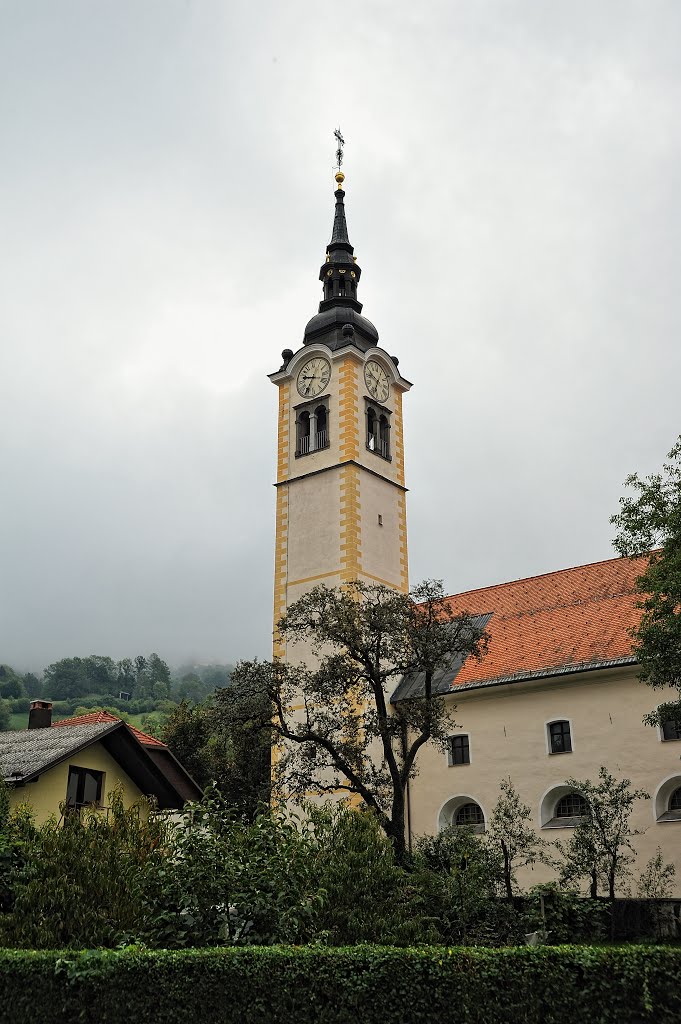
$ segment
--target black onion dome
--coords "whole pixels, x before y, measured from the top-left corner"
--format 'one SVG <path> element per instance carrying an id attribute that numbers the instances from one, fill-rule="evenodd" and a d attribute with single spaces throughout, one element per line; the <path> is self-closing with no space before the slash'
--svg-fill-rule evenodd
<path id="1" fill-rule="evenodd" d="M 305 345 L 321 341 L 332 350 L 353 344 L 364 351 L 378 344 L 378 332 L 372 323 L 361 315 L 362 305 L 357 298 L 357 287 L 362 273 L 354 255 L 354 249 L 349 240 L 345 211 L 342 184 L 344 176 L 340 171 L 336 176 L 338 187 L 335 193 L 335 207 L 331 241 L 327 247 L 326 260 L 320 269 L 319 278 L 323 282 L 324 294 L 317 313 L 308 323 L 305 329 L 303 341 Z M 350 328 L 343 332 L 343 326 Z"/>
<path id="2" fill-rule="evenodd" d="M 362 316 L 353 308 L 338 306 L 323 311 L 315 315 L 306 325 L 304 339 L 305 344 L 322 341 L 332 350 L 352 344 L 364 351 L 378 345 L 379 336 L 375 326 L 366 318 Z M 344 332 L 343 328 L 347 325 L 352 326 L 352 332 Z"/>

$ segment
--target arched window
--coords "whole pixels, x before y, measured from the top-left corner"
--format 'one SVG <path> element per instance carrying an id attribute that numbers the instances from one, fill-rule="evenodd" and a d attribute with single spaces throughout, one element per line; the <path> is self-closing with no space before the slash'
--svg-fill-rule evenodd
<path id="1" fill-rule="evenodd" d="M 681 811 L 681 787 L 678 787 L 671 795 L 669 802 L 669 811 Z"/>
<path id="2" fill-rule="evenodd" d="M 316 438 L 314 448 L 318 449 L 326 447 L 328 443 L 327 410 L 324 405 L 320 405 L 315 409 L 316 423 Z"/>
<path id="3" fill-rule="evenodd" d="M 484 826 L 484 815 L 480 806 L 476 803 L 472 802 L 468 802 L 459 807 L 455 814 L 454 823 L 457 826 Z"/>
<path id="4" fill-rule="evenodd" d="M 579 817 L 585 817 L 588 813 L 588 804 L 584 797 L 580 794 L 575 792 L 571 792 L 562 797 L 556 805 L 554 815 L 555 819 L 563 819 Z"/>
<path id="5" fill-rule="evenodd" d="M 379 420 L 378 439 L 380 453 L 384 458 L 388 458 L 390 453 L 390 427 L 388 419 L 385 415 L 381 415 Z"/>
<path id="6" fill-rule="evenodd" d="M 377 446 L 377 441 L 376 418 L 374 410 L 369 407 L 367 414 L 367 446 L 371 451 L 376 450 Z"/>
<path id="7" fill-rule="evenodd" d="M 299 416 L 297 420 L 297 454 L 302 455 L 307 454 L 310 450 L 310 431 L 311 429 L 309 412 L 303 411 Z"/>

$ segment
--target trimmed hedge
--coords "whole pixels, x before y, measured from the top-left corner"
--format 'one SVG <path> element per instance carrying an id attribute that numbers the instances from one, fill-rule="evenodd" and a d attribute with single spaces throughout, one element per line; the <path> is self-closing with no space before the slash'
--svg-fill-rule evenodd
<path id="1" fill-rule="evenodd" d="M 61 952 L 0 950 L 0 1022 L 10 1024 L 65 1024 L 78 1021 L 94 1024 L 141 1024 L 162 1021 L 166 1024 L 318 1024 L 522 1024 L 629 1024 L 677 1022 L 681 1019 L 681 949 L 668 947 L 521 947 L 502 949 L 433 947 L 402 949 L 363 946 L 340 948 L 312 947 L 250 947 L 177 951 L 151 951 L 133 947 L 115 951 Z"/>

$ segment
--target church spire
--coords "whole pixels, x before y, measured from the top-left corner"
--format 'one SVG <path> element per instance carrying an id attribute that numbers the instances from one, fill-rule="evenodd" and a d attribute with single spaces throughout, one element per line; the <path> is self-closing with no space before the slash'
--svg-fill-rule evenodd
<path id="1" fill-rule="evenodd" d="M 350 244 L 348 235 L 344 204 L 344 195 L 342 184 L 345 178 L 344 173 L 340 171 L 334 176 L 338 186 L 335 193 L 336 203 L 331 241 L 330 246 L 339 242 Z"/>
<path id="2" fill-rule="evenodd" d="M 320 269 L 319 278 L 323 285 L 323 295 L 318 314 L 310 320 L 305 329 L 304 344 L 321 342 L 333 350 L 349 345 L 354 345 L 364 351 L 378 344 L 378 333 L 372 323 L 361 316 L 362 304 L 357 298 L 357 289 L 362 270 L 357 263 L 349 238 L 345 212 L 343 183 L 346 175 L 339 169 L 342 158 L 341 140 L 339 140 L 339 168 L 335 175 L 336 186 L 334 216 L 331 239 L 327 247 L 325 262 Z"/>

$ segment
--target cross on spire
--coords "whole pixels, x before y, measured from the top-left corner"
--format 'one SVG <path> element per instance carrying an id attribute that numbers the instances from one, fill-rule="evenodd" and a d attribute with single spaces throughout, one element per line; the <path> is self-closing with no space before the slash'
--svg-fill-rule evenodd
<path id="1" fill-rule="evenodd" d="M 337 169 L 339 172 L 341 169 L 344 154 L 343 149 L 345 142 L 339 126 L 333 133 L 337 143 L 336 155 Z"/>

